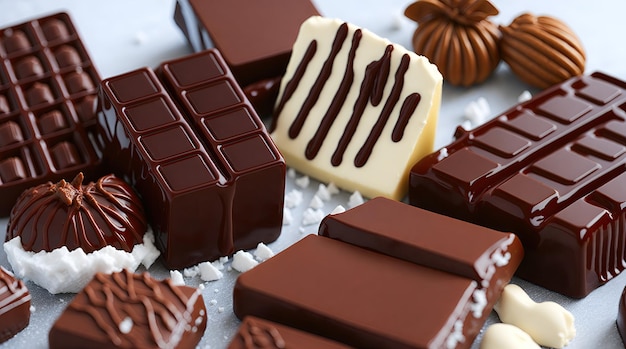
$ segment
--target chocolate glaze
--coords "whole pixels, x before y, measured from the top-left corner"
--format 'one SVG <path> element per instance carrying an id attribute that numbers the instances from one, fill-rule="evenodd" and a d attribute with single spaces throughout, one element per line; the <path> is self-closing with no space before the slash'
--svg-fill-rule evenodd
<path id="1" fill-rule="evenodd" d="M 239 318 L 252 315 L 291 326 L 361 348 L 469 348 L 478 333 L 505 285 L 509 282 L 523 255 L 521 243 L 513 234 L 499 232 L 429 212 L 390 199 L 376 198 L 345 212 L 327 216 L 320 225 L 319 235 L 308 236 L 238 278 L 233 293 L 233 310 Z"/>
<path id="2" fill-rule="evenodd" d="M 240 325 L 238 331 L 229 345 L 227 349 L 281 349 L 288 348 L 311 349 L 325 348 L 328 349 L 346 349 L 350 347 L 334 341 L 310 333 L 252 316 L 247 316 Z"/>
<path id="3" fill-rule="evenodd" d="M 28 290 L 22 281 L 15 278 L 13 274 L 0 266 L 0 343 L 9 339 L 29 325 L 30 315 L 31 296 Z"/>
<path id="4" fill-rule="evenodd" d="M 83 177 L 80 173 L 70 184 L 63 180 L 54 184 L 49 182 L 32 188 L 24 192 L 19 198 L 11 213 L 7 227 L 6 242 L 18 236 L 25 250 L 34 252 L 49 251 L 65 246 L 70 250 L 81 248 L 86 254 L 107 246 L 131 252 L 135 244 L 141 243 L 147 227 L 142 205 L 139 198 L 128 184 L 112 175 L 101 177 L 98 181 L 83 185 Z"/>
<path id="5" fill-rule="evenodd" d="M 128 348 L 195 348 L 203 334 L 206 327 L 207 318 L 206 309 L 199 290 L 188 286 L 174 286 L 169 279 L 161 281 L 154 279 L 147 273 L 137 274 L 126 270 L 108 275 L 99 272 L 72 301 L 53 325 L 49 333 L 50 348 L 109 348 L 113 347 Z"/>
<path id="6" fill-rule="evenodd" d="M 599 72 L 589 76 L 577 77 L 548 89 L 527 102 L 518 105 L 471 132 L 458 130 L 455 141 L 417 163 L 411 170 L 409 196 L 411 204 L 498 229 L 515 232 L 524 244 L 526 256 L 518 272 L 519 276 L 539 285 L 572 297 L 583 297 L 621 272 L 626 264 L 626 253 L 622 247 L 626 238 L 626 234 L 621 225 L 626 199 L 621 189 L 626 183 L 626 83 Z"/>
<path id="7" fill-rule="evenodd" d="M 149 67 L 104 80 L 100 96 L 101 104 L 98 119 L 105 141 L 105 159 L 115 171 L 135 186 L 146 204 L 151 224 L 155 232 L 157 246 L 161 249 L 165 264 L 171 268 L 182 268 L 230 254 L 237 250 L 254 248 L 260 242 L 272 242 L 279 236 L 282 223 L 285 177 L 285 163 L 260 120 L 229 71 L 217 50 L 208 50 L 203 52 L 163 63 L 157 71 L 158 77 Z"/>
<path id="8" fill-rule="evenodd" d="M 72 178 L 81 170 L 90 181 L 96 179 L 101 173 L 101 163 L 95 130 L 95 120 L 93 112 L 85 115 L 79 103 L 95 97 L 100 79 L 88 56 L 69 16 L 65 13 L 58 13 L 25 22 L 11 27 L 0 29 L 0 43 L 4 48 L 0 53 L 0 111 L 3 119 L 0 124 L 2 130 L 7 120 L 19 125 L 22 136 L 18 141 L 7 143 L 4 138 L 0 142 L 0 198 L 0 216 L 7 216 L 19 195 L 28 188 L 51 181 L 55 182 L 65 178 Z"/>

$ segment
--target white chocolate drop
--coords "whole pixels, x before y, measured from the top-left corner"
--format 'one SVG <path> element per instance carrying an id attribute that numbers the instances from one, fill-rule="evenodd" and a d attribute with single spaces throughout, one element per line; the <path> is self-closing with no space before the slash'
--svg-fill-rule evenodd
<path id="1" fill-rule="evenodd" d="M 480 345 L 480 349 L 500 349 L 504 348 L 511 349 L 540 349 L 540 346 L 534 342 L 530 335 L 519 328 L 513 325 L 502 323 L 497 323 L 489 326 L 486 330 L 484 334 Z"/>

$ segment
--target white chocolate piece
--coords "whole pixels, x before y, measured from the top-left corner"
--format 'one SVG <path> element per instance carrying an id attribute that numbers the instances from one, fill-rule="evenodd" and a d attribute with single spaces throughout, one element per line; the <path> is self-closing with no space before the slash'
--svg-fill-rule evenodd
<path id="1" fill-rule="evenodd" d="M 554 348 L 561 348 L 565 346 L 575 337 L 576 331 L 574 325 L 574 318 L 572 314 L 560 305 L 551 301 L 536 303 L 525 293 L 521 287 L 513 284 L 508 284 L 504 289 L 499 300 L 494 307 L 502 322 L 514 325 L 526 332 L 532 337 L 534 341 L 543 346 Z"/>
<path id="2" fill-rule="evenodd" d="M 367 30 L 335 19 L 313 16 L 302 24 L 292 52 L 291 58 L 282 81 L 276 105 L 276 113 L 271 135 L 290 167 L 324 182 L 332 182 L 348 192 L 358 191 L 366 197 L 383 196 L 398 200 L 404 197 L 407 191 L 409 169 L 422 157 L 432 152 L 438 115 L 441 101 L 442 77 L 437 68 L 426 58 L 378 36 Z M 333 44 L 342 31 L 346 34 L 339 49 L 333 54 Z M 362 89 L 363 82 L 372 79 L 374 87 Z M 353 79 L 343 79 L 351 70 L 354 74 Z M 309 49 L 314 41 L 316 46 L 313 54 Z M 354 39 L 362 34 L 360 41 L 355 46 Z M 347 135 L 345 130 L 354 130 L 352 137 Z M 312 139 L 318 140 L 317 145 L 309 145 Z M 344 150 L 339 150 L 339 144 L 345 144 Z M 331 68 L 324 62 L 333 62 Z M 393 131 L 400 129 L 400 136 Z M 362 114 L 356 111 L 362 106 Z M 377 81 L 381 85 L 376 89 Z"/>
<path id="3" fill-rule="evenodd" d="M 504 348 L 511 349 L 540 349 L 540 346 L 531 338 L 529 334 L 525 332 L 518 327 L 513 325 L 502 323 L 491 324 L 486 330 L 481 340 L 480 349 L 500 349 Z"/>

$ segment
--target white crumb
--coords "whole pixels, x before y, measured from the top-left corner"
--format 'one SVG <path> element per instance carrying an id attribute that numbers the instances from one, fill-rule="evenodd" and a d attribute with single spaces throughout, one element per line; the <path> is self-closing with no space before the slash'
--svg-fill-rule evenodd
<path id="1" fill-rule="evenodd" d="M 301 176 L 303 177 L 296 178 L 295 181 L 294 181 L 297 186 L 304 189 L 308 187 L 310 183 L 310 178 L 307 176 Z"/>
<path id="2" fill-rule="evenodd" d="M 329 191 L 326 186 L 322 183 L 320 183 L 318 187 L 318 189 L 315 195 L 319 197 L 320 199 L 324 201 L 328 201 L 331 199 L 331 195 Z"/>
<path id="3" fill-rule="evenodd" d="M 473 126 L 480 125 L 486 121 L 489 117 L 491 113 L 490 107 L 487 101 L 484 97 L 480 97 L 475 101 L 470 102 L 466 107 L 464 111 L 464 117 L 471 122 Z"/>
<path id="4" fill-rule="evenodd" d="M 345 212 L 346 210 L 342 205 L 338 205 L 332 210 L 330 214 L 337 214 Z"/>
<path id="5" fill-rule="evenodd" d="M 121 333 L 127 334 L 131 331 L 133 326 L 133 322 L 131 318 L 129 317 L 125 317 L 119 324 L 119 329 Z"/>
<path id="6" fill-rule="evenodd" d="M 296 178 L 296 173 L 295 169 L 291 168 L 288 168 L 286 174 L 288 178 L 292 178 L 292 179 Z"/>
<path id="7" fill-rule="evenodd" d="M 232 268 L 240 272 L 244 272 L 249 270 L 255 267 L 258 263 L 250 253 L 240 250 L 234 254 L 232 264 L 231 263 Z"/>
<path id="8" fill-rule="evenodd" d="M 334 182 L 330 182 L 326 187 L 327 191 L 332 195 L 330 196 L 335 195 L 340 193 L 339 189 Z"/>
<path id="9" fill-rule="evenodd" d="M 469 120 L 464 120 L 461 124 L 460 126 L 465 130 L 471 130 L 472 128 L 472 122 Z"/>
<path id="10" fill-rule="evenodd" d="M 218 307 L 218 311 L 219 313 L 223 313 L 225 309 L 224 307 Z"/>
<path id="11" fill-rule="evenodd" d="M 185 285 L 184 278 L 183 280 L 183 275 L 180 271 L 176 270 L 170 270 L 170 278 L 173 285 Z"/>
<path id="12" fill-rule="evenodd" d="M 518 103 L 522 103 L 527 101 L 531 99 L 532 99 L 532 94 L 527 90 L 525 90 L 519 95 L 518 99 Z"/>
<path id="13" fill-rule="evenodd" d="M 306 226 L 316 224 L 320 222 L 324 217 L 325 215 L 323 211 L 319 209 L 308 208 L 303 212 L 302 225 Z"/>
<path id="14" fill-rule="evenodd" d="M 302 191 L 296 189 L 292 189 L 290 192 L 285 195 L 285 201 L 284 203 L 285 207 L 289 208 L 293 208 L 299 206 L 303 200 L 303 195 Z"/>
<path id="15" fill-rule="evenodd" d="M 317 195 L 314 195 L 311 200 L 309 204 L 309 207 L 313 209 L 320 209 L 324 207 L 324 203 L 321 198 Z"/>
<path id="16" fill-rule="evenodd" d="M 198 265 L 183 269 L 183 275 L 186 277 L 194 277 L 198 275 L 199 272 Z"/>
<path id="17" fill-rule="evenodd" d="M 264 243 L 260 242 L 257 246 L 257 247 L 254 253 L 255 258 L 260 261 L 264 261 L 274 256 L 274 252 L 266 245 Z"/>
<path id="18" fill-rule="evenodd" d="M 358 191 L 354 191 L 349 198 L 348 205 L 349 208 L 353 208 L 365 202 L 360 192 Z"/>
<path id="19" fill-rule="evenodd" d="M 213 281 L 221 279 L 223 277 L 223 273 L 214 266 L 213 263 L 207 262 L 203 262 L 198 264 L 199 271 L 201 280 L 206 281 Z"/>
<path id="20" fill-rule="evenodd" d="M 216 299 L 213 299 L 209 301 L 209 304 L 213 306 L 217 304 L 218 303 Z"/>
<path id="21" fill-rule="evenodd" d="M 293 216 L 290 208 L 284 207 L 283 210 L 283 216 L 282 225 L 290 225 L 293 221 Z"/>

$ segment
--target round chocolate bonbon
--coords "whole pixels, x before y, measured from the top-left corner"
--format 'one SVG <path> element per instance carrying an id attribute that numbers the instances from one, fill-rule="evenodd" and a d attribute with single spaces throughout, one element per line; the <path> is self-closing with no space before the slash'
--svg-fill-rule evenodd
<path id="1" fill-rule="evenodd" d="M 533 86 L 543 89 L 562 82 L 572 77 L 581 75 L 584 71 L 586 58 L 582 44 L 572 30 L 564 22 L 549 16 L 538 16 L 528 13 L 524 13 L 514 19 L 510 25 L 499 27 L 502 33 L 501 46 L 502 59 L 508 64 L 513 72 L 523 81 Z"/>
<path id="2" fill-rule="evenodd" d="M 465 0 L 461 1 L 443 0 L 420 0 L 406 7 L 405 15 L 419 24 L 412 38 L 415 52 L 429 58 L 438 67 L 446 81 L 454 85 L 468 86 L 482 82 L 489 77 L 500 61 L 500 56 L 498 44 L 500 35 L 497 26 L 486 18 L 498 14 L 498 10 L 488 0 Z"/>
<path id="3" fill-rule="evenodd" d="M 87 253 L 109 246 L 129 252 L 132 250 L 133 246 L 141 242 L 147 226 L 141 201 L 129 184 L 111 174 L 102 177 L 96 181 L 83 186 L 83 176 L 81 172 L 69 183 L 63 180 L 57 183 L 48 182 L 25 191 L 18 199 L 11 213 L 7 229 L 6 242 L 20 235 L 22 245 L 26 251 L 50 251 L 65 246 L 70 250 L 80 248 Z"/>

